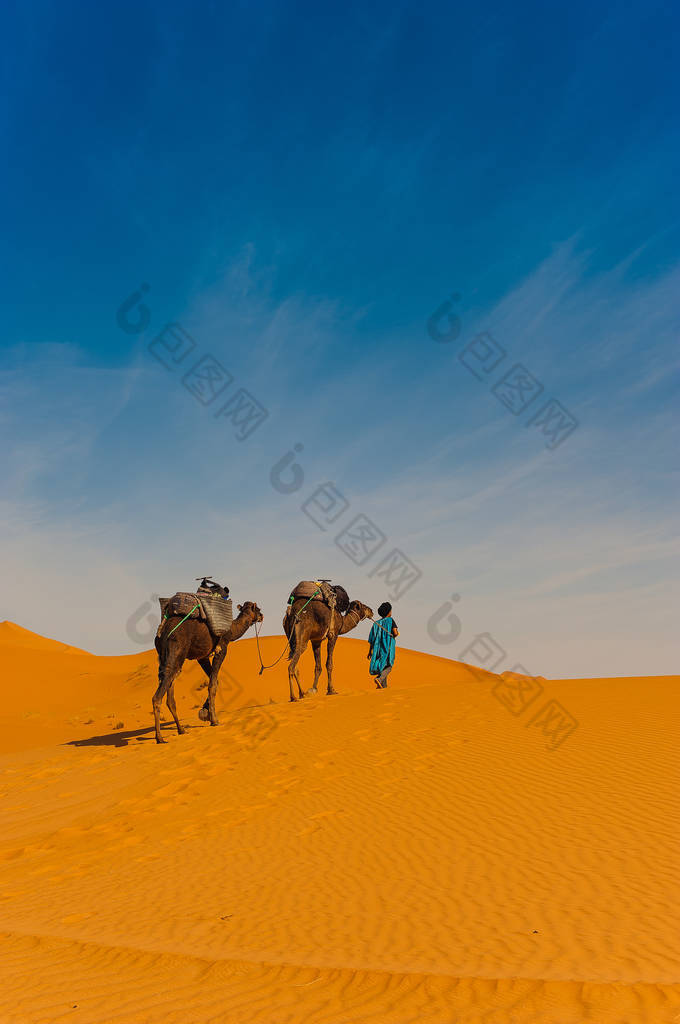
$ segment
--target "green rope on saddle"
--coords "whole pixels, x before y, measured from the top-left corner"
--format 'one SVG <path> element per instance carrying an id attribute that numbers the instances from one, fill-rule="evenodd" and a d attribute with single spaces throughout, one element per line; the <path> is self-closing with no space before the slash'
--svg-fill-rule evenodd
<path id="1" fill-rule="evenodd" d="M 311 596 L 308 600 L 296 614 L 296 617 L 299 617 L 299 615 L 314 598 L 322 591 L 318 588 Z M 289 598 L 288 605 L 293 605 L 296 599 L 295 596 L 292 592 Z"/>
<path id="2" fill-rule="evenodd" d="M 172 628 L 168 634 L 168 637 L 187 619 L 191 616 L 194 611 L 200 607 L 200 605 L 198 602 L 190 611 L 190 612 L 181 619 L 179 623 L 177 623 L 175 627 Z"/>
<path id="3" fill-rule="evenodd" d="M 296 618 L 300 618 L 299 617 L 301 613 L 314 598 L 317 594 L 321 593 L 320 587 L 317 589 L 308 600 L 296 614 Z"/>

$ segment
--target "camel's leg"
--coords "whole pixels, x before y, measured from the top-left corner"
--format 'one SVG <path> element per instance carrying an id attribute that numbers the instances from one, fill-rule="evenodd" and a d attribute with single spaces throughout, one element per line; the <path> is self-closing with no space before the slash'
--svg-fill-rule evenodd
<path id="1" fill-rule="evenodd" d="M 216 726 L 220 724 L 216 714 L 215 703 L 215 699 L 218 683 L 218 675 L 228 649 L 228 643 L 223 644 L 218 644 L 214 652 L 208 687 L 208 714 L 211 726 Z"/>
<path id="2" fill-rule="evenodd" d="M 315 694 L 317 693 L 317 683 L 322 671 L 321 654 L 321 640 L 312 640 L 311 643 L 314 654 L 315 662 L 314 682 L 312 687 L 306 692 L 306 695 Z"/>
<path id="3" fill-rule="evenodd" d="M 162 701 L 172 686 L 182 667 L 182 661 L 174 650 L 166 651 L 166 656 L 159 666 L 159 685 L 151 700 L 154 714 L 155 734 L 157 743 L 165 742 L 162 737 L 160 727 L 160 712 Z"/>
<path id="4" fill-rule="evenodd" d="M 186 730 L 181 725 L 177 713 L 174 692 L 174 680 L 170 685 L 167 691 L 167 705 L 174 719 L 177 728 L 178 734 L 183 735 Z"/>
<path id="5" fill-rule="evenodd" d="M 302 641 L 300 636 L 301 630 L 296 625 L 296 639 L 295 650 L 291 659 L 288 664 L 289 685 L 290 693 L 290 701 L 295 701 L 298 699 L 294 694 L 293 679 L 297 683 L 299 698 L 303 698 L 305 695 L 300 684 L 299 676 L 297 666 L 300 659 L 307 645 L 307 640 Z"/>
<path id="6" fill-rule="evenodd" d="M 210 656 L 198 659 L 198 663 L 206 675 L 209 683 L 211 676 L 212 665 L 211 665 Z M 207 696 L 197 715 L 201 721 L 209 721 L 209 700 Z"/>
<path id="7" fill-rule="evenodd" d="M 326 666 L 328 681 L 327 694 L 335 694 L 338 692 L 333 688 L 332 681 L 333 657 L 334 648 L 337 640 L 337 635 L 329 635 L 327 641 L 327 655 Z"/>

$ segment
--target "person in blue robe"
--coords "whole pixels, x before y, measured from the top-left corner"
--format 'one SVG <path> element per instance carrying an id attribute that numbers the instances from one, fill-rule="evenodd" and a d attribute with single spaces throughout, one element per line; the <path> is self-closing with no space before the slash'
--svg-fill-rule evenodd
<path id="1" fill-rule="evenodd" d="M 392 608 L 390 602 L 383 602 L 378 609 L 379 619 L 373 624 L 369 636 L 369 647 L 368 658 L 370 659 L 369 672 L 375 678 L 376 688 L 387 688 L 387 678 L 394 664 L 396 651 L 396 638 L 399 634 L 396 623 L 391 616 Z"/>

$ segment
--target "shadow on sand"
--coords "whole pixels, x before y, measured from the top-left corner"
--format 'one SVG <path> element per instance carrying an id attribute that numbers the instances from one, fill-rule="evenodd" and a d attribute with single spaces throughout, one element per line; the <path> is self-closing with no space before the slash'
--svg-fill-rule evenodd
<path id="1" fill-rule="evenodd" d="M 135 730 L 123 731 L 116 731 L 108 734 L 69 741 L 62 745 L 69 745 L 77 747 L 102 746 L 108 746 L 123 747 L 129 745 L 131 741 L 142 742 L 155 742 L 155 732 L 153 726 Z M 174 723 L 161 723 L 161 730 L 170 729 L 176 734 L 176 728 Z M 185 725 L 185 728 L 190 729 L 195 727 Z"/>
<path id="2" fill-rule="evenodd" d="M 124 730 L 116 731 L 106 734 L 68 741 L 61 745 L 68 745 L 77 747 L 106 746 L 122 747 L 127 746 L 133 741 L 138 743 L 155 742 L 155 734 L 154 725 L 134 730 Z M 258 704 L 250 704 L 237 708 L 224 707 L 220 709 L 220 715 L 224 715 L 226 725 L 226 716 L 230 716 L 235 724 L 239 721 L 238 715 L 242 712 L 255 711 L 267 711 L 271 721 L 271 706 L 272 700 Z M 183 719 L 182 724 L 186 731 L 206 728 L 207 723 L 202 723 L 198 725 L 189 724 Z M 170 730 L 171 734 L 178 735 L 174 722 L 161 722 L 161 730 Z M 314 706 L 314 701 L 309 701 L 310 706 Z"/>

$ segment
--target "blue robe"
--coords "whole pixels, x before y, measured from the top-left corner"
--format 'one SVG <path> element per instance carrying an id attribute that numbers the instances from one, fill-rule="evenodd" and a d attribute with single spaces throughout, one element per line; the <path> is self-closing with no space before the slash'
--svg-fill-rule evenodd
<path id="1" fill-rule="evenodd" d="M 369 673 L 376 676 L 380 674 L 385 667 L 394 665 L 396 649 L 395 639 L 392 635 L 393 623 L 393 617 L 389 616 L 374 623 L 369 634 L 369 643 L 372 648 L 372 655 L 369 669 Z"/>

